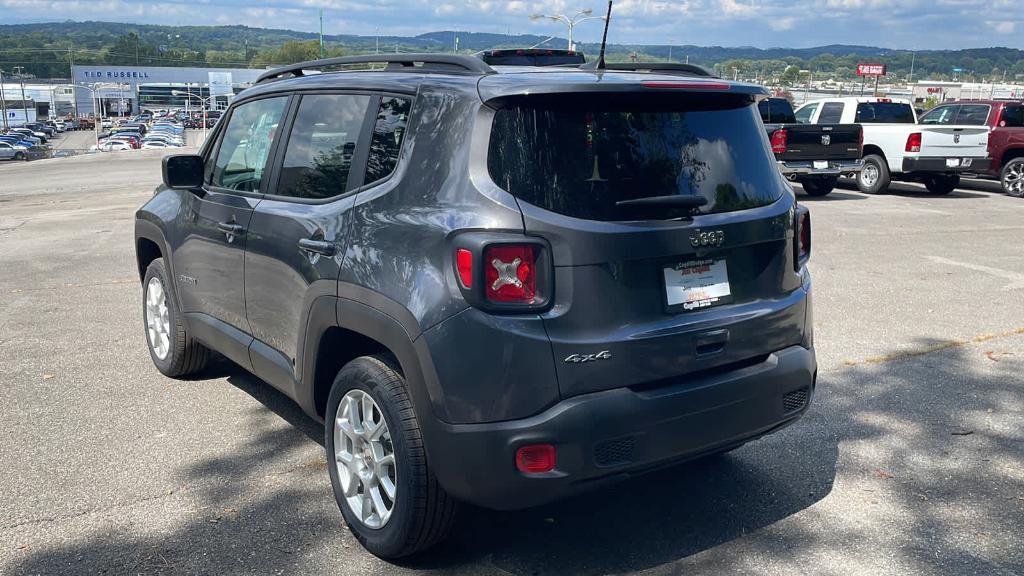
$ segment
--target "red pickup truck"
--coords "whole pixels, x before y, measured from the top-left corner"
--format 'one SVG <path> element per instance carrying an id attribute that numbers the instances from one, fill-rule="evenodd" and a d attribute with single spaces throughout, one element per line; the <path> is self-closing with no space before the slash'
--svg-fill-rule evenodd
<path id="1" fill-rule="evenodd" d="M 990 170 L 982 176 L 1000 180 L 1004 191 L 1008 194 L 1017 197 L 1024 197 L 1024 103 L 1009 101 L 981 100 L 971 100 L 946 103 L 937 106 L 920 117 L 919 124 L 950 124 L 988 126 L 990 130 L 988 151 L 991 161 Z"/>

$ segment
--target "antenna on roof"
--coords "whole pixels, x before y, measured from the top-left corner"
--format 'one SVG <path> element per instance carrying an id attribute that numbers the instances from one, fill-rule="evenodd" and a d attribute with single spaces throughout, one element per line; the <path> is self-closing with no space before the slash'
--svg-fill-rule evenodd
<path id="1" fill-rule="evenodd" d="M 608 0 L 608 5 L 607 14 L 605 18 L 605 23 L 599 55 L 596 67 L 598 69 L 605 69 L 605 53 L 607 37 L 607 34 L 610 22 L 612 9 L 612 0 Z"/>

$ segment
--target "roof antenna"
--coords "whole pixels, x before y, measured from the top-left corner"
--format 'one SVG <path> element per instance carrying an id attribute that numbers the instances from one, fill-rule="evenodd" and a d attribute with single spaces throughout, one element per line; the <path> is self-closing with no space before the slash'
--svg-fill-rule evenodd
<path id="1" fill-rule="evenodd" d="M 605 69 L 605 53 L 607 37 L 607 34 L 610 22 L 613 2 L 609 0 L 608 5 L 607 14 L 605 18 L 605 23 L 600 50 L 599 56 L 596 67 L 598 69 Z"/>

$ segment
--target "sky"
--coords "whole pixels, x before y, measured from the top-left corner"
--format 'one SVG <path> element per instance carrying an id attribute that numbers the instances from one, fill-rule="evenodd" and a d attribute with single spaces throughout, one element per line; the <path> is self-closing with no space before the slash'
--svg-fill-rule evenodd
<path id="1" fill-rule="evenodd" d="M 702 46 L 809 47 L 836 44 L 850 44 L 920 50 L 1001 46 L 1024 49 L 1024 0 L 797 0 L 783 1 L 739 0 L 617 0 L 608 42 L 623 44 L 688 44 Z M 602 15 L 607 5 L 604 0 L 375 0 L 0 0 L 0 24 L 73 20 L 95 20 L 152 24 L 193 25 L 218 25 L 241 24 L 254 27 L 317 31 L 319 9 L 323 9 L 325 34 L 392 35 L 408 36 L 431 31 L 449 30 L 566 36 L 566 25 L 549 20 L 531 20 L 530 14 L 573 14 L 587 7 Z M 602 22 L 593 20 L 579 24 L 574 35 L 577 41 L 599 42 Z"/>

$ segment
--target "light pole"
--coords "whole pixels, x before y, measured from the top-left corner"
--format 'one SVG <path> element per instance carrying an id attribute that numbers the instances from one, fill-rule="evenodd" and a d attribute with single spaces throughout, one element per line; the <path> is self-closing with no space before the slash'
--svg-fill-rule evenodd
<path id="1" fill-rule="evenodd" d="M 207 137 L 207 104 L 215 95 L 211 95 L 206 98 L 204 98 L 199 95 L 194 94 L 189 91 L 184 92 L 177 90 L 172 90 L 171 94 L 175 96 L 185 95 L 190 98 L 195 98 L 199 100 L 202 106 L 203 114 L 203 140 L 205 144 Z"/>
<path id="2" fill-rule="evenodd" d="M 58 84 L 59 87 L 70 87 L 73 89 L 72 96 L 77 103 L 77 93 L 74 92 L 74 89 L 80 87 L 90 91 L 92 94 L 93 100 L 98 103 L 99 99 L 97 89 L 84 84 Z M 95 143 L 97 150 L 99 147 L 99 133 L 101 122 L 98 114 L 96 114 L 97 118 L 94 122 L 94 131 Z M 93 86 L 99 86 L 98 83 Z"/>
<path id="3" fill-rule="evenodd" d="M 916 57 L 916 51 L 912 53 L 912 61 L 910 69 L 910 71 L 908 79 L 908 87 L 912 82 L 913 74 L 915 61 Z"/>
<path id="4" fill-rule="evenodd" d="M 810 86 L 812 79 L 810 70 L 802 69 L 798 73 L 808 73 L 808 82 L 805 88 L 804 100 L 802 101 L 807 102 L 809 98 L 809 92 Z"/>
<path id="5" fill-rule="evenodd" d="M 592 10 L 588 8 L 577 13 L 571 17 L 560 14 L 549 15 L 541 14 L 534 14 L 530 16 L 530 20 L 548 19 L 565 23 L 568 29 L 568 50 L 574 51 L 573 33 L 574 27 L 583 21 L 595 19 L 600 20 L 604 20 L 606 16 L 592 16 Z"/>

